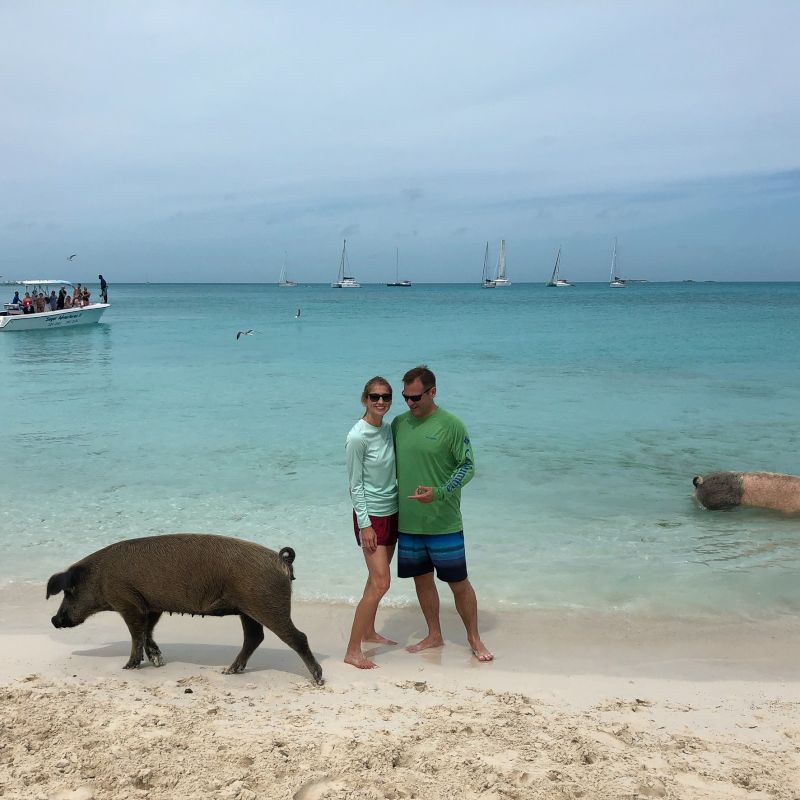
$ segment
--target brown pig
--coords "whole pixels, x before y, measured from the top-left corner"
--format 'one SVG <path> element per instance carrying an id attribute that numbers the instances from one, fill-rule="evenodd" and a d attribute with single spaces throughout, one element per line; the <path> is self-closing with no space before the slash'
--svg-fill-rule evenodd
<path id="1" fill-rule="evenodd" d="M 115 543 L 88 556 L 50 578 L 47 585 L 47 598 L 63 591 L 65 596 L 51 623 L 57 628 L 77 626 L 97 612 L 110 610 L 118 612 L 127 624 L 132 640 L 130 657 L 124 669 L 137 669 L 145 655 L 154 666 L 162 666 L 164 662 L 159 648 L 153 638 L 153 630 L 163 612 L 213 616 L 240 615 L 244 635 L 243 647 L 225 673 L 237 673 L 244 670 L 248 660 L 264 638 L 263 626 L 267 627 L 300 656 L 317 684 L 324 684 L 320 666 L 309 648 L 306 635 L 296 628 L 290 619 L 294 551 L 286 546 L 278 553 L 252 542 L 217 535 L 184 533 L 133 539 Z"/>
<path id="2" fill-rule="evenodd" d="M 791 513 L 800 512 L 800 477 L 778 473 L 760 472 L 717 472 L 702 476 L 694 476 L 693 481 L 695 498 L 706 508 L 712 510 L 728 510 L 737 506 L 760 507 Z"/>

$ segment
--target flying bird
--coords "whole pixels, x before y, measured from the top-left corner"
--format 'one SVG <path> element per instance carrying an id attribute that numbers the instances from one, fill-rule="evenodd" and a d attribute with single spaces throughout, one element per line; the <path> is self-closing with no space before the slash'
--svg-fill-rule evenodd
<path id="1" fill-rule="evenodd" d="M 70 261 L 74 259 L 77 255 L 78 254 L 74 253 L 70 255 L 67 260 Z"/>
<path id="2" fill-rule="evenodd" d="M 250 330 L 242 331 L 237 331 L 236 336 L 237 341 L 242 335 L 249 336 L 253 334 L 254 333 L 253 329 L 248 329 Z"/>

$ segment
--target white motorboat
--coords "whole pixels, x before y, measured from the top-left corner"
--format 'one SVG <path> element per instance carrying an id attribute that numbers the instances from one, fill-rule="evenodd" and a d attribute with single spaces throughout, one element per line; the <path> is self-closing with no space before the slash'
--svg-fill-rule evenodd
<path id="1" fill-rule="evenodd" d="M 287 279 L 287 272 L 286 255 L 285 253 L 284 261 L 281 270 L 279 279 L 278 286 L 282 288 L 289 288 L 296 287 L 297 283 L 293 281 Z"/>
<path id="2" fill-rule="evenodd" d="M 627 281 L 617 275 L 617 239 L 615 236 L 611 265 L 609 284 L 609 288 L 627 288 Z"/>
<path id="3" fill-rule="evenodd" d="M 494 282 L 495 288 L 507 287 L 511 285 L 511 281 L 507 278 L 506 269 L 506 257 L 505 242 L 504 238 L 501 242 L 496 275 Z"/>
<path id="4" fill-rule="evenodd" d="M 60 329 L 98 323 L 109 303 L 92 303 L 88 305 L 60 309 L 53 311 L 49 309 L 43 312 L 24 313 L 21 307 L 8 303 L 0 312 L 0 332 Z M 74 285 L 68 281 L 45 279 L 20 281 L 13 285 L 24 287 L 24 291 L 33 294 L 41 293 L 48 297 L 49 292 L 61 287 L 72 289 Z"/>
<path id="5" fill-rule="evenodd" d="M 386 287 L 412 287 L 412 282 L 406 279 L 401 281 L 399 278 L 399 248 L 396 248 L 396 277 L 395 282 L 386 283 Z"/>
<path id="6" fill-rule="evenodd" d="M 553 272 L 550 280 L 545 285 L 548 287 L 574 287 L 574 284 L 565 279 L 560 278 L 560 258 L 561 248 L 559 248 Z"/>
<path id="7" fill-rule="evenodd" d="M 482 280 L 481 284 L 482 288 L 495 288 L 496 282 L 488 276 L 488 266 L 489 244 L 487 240 L 485 251 L 485 254 L 483 267 Z"/>
<path id="8" fill-rule="evenodd" d="M 346 252 L 346 238 L 344 241 L 338 277 L 336 282 L 331 283 L 331 288 L 360 288 L 360 285 L 353 276 L 347 274 L 350 270 Z"/>

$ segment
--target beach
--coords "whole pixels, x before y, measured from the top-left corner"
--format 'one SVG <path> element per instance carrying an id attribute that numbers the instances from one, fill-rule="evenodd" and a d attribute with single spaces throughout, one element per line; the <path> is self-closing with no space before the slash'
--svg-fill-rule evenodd
<path id="1" fill-rule="evenodd" d="M 269 633 L 242 675 L 220 674 L 239 649 L 241 632 L 237 618 L 164 617 L 155 631 L 167 665 L 123 671 L 130 644 L 123 621 L 114 613 L 101 613 L 74 630 L 54 630 L 48 620 L 58 607 L 55 598 L 45 601 L 43 588 L 20 584 L 0 591 L 0 697 L 0 797 L 49 799 L 214 797 L 247 800 L 263 797 L 308 800 L 364 798 L 800 798 L 800 625 L 795 618 L 730 622 L 633 618 L 628 616 L 493 611 L 482 616 L 482 634 L 496 655 L 494 663 L 478 664 L 465 645 L 463 630 L 449 599 L 443 595 L 444 648 L 412 655 L 402 648 L 423 634 L 422 617 L 414 608 L 381 609 L 378 628 L 400 644 L 369 651 L 381 667 L 363 672 L 341 662 L 353 613 L 350 605 L 294 604 L 293 620 L 306 632 L 327 683 L 317 688 L 298 657 Z"/>

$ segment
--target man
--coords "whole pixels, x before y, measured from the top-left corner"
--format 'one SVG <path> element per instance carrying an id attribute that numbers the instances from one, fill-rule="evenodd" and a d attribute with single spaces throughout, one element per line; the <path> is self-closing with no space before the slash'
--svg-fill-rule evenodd
<path id="1" fill-rule="evenodd" d="M 456 608 L 465 626 L 470 647 L 479 661 L 492 661 L 493 655 L 480 640 L 476 596 L 467 576 L 460 502 L 461 488 L 474 476 L 474 462 L 469 436 L 464 425 L 458 418 L 436 405 L 436 378 L 425 365 L 410 369 L 403 378 L 403 395 L 409 410 L 393 419 L 392 430 L 395 443 L 399 496 L 398 577 L 413 577 L 419 602 L 428 627 L 427 636 L 406 650 L 415 652 L 444 645 L 439 616 L 440 601 L 433 574 L 448 584 L 453 592 Z"/>
<path id="2" fill-rule="evenodd" d="M 108 302 L 108 285 L 102 274 L 99 274 L 98 276 L 100 283 L 100 288 L 101 302 L 107 304 Z"/>

